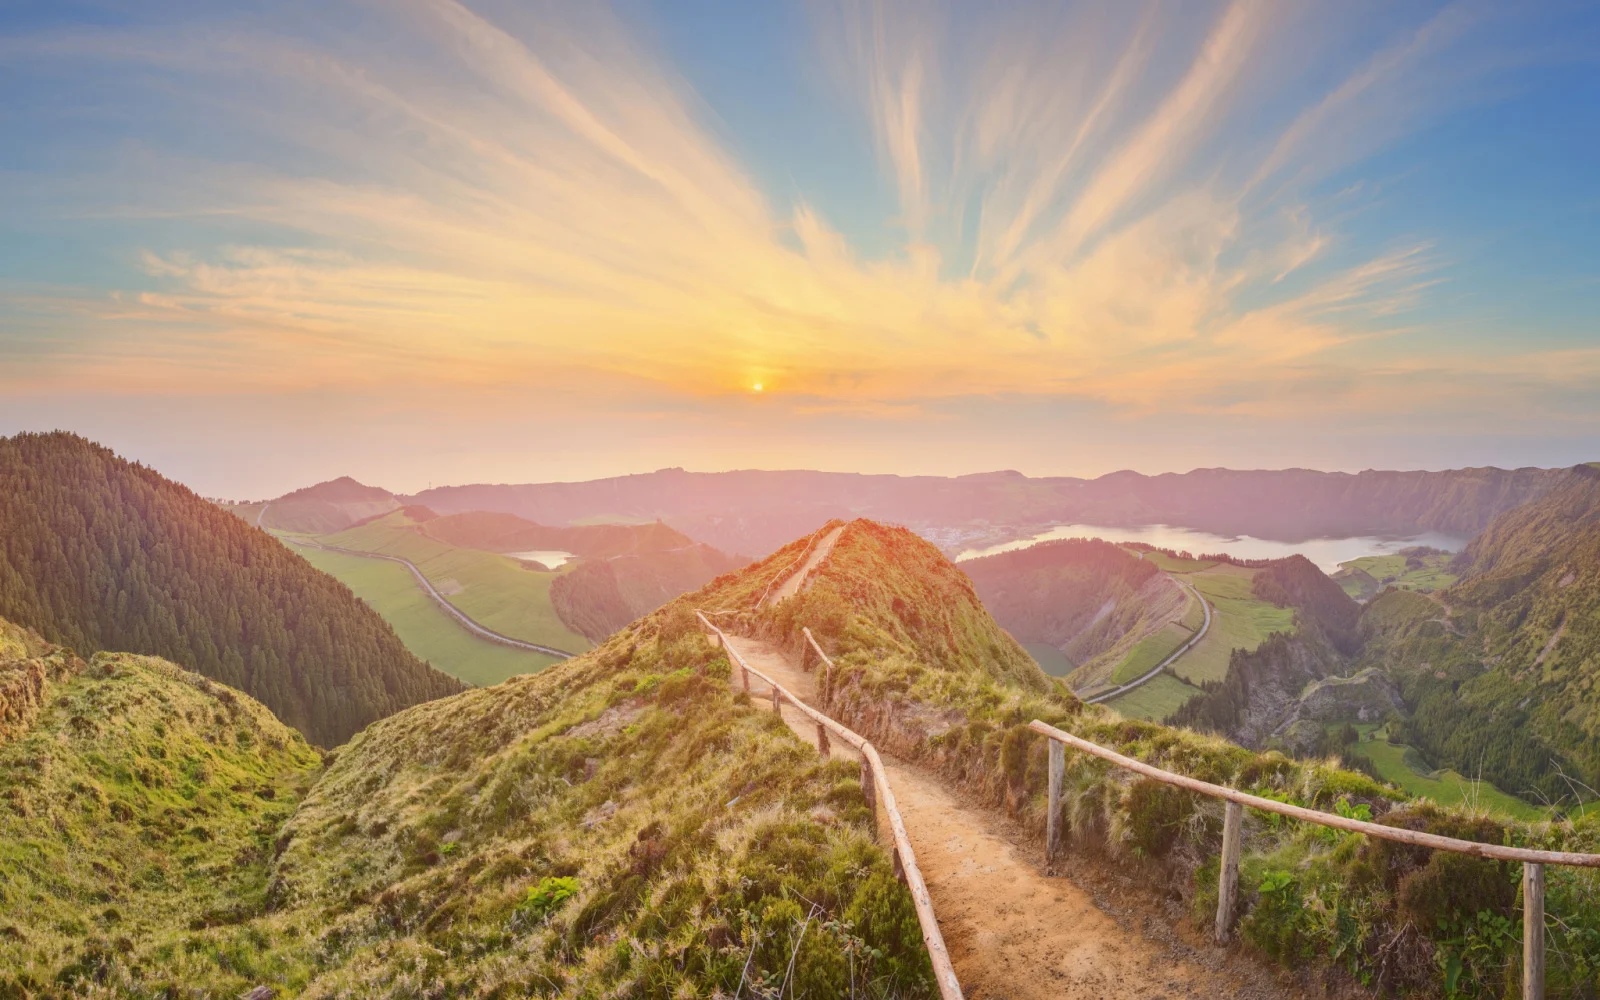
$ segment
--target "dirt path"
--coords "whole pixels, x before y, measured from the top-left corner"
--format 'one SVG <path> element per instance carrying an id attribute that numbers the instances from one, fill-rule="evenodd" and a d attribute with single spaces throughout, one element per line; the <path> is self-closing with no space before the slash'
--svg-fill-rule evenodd
<path id="1" fill-rule="evenodd" d="M 764 603 L 775 604 L 798 593 L 807 576 L 830 552 L 843 530 L 842 525 L 829 531 L 813 548 L 808 558 L 775 589 L 769 594 Z"/>
<path id="2" fill-rule="evenodd" d="M 1097 906 L 1092 896 L 1068 878 L 1046 876 L 1033 848 L 1015 842 L 1000 820 L 959 800 L 935 774 L 887 756 L 885 766 L 934 905 L 955 969 L 969 1000 L 1012 1000 L 1213 997 L 1276 998 L 1292 995 L 1264 985 L 1261 975 L 1238 976 L 1227 971 L 1220 950 L 1202 965 L 1189 950 L 1187 955 L 1124 926 Z M 731 642 L 753 667 L 769 674 L 796 696 L 817 706 L 815 674 L 801 670 L 769 643 L 729 636 Z M 782 715 L 799 736 L 815 745 L 815 725 L 787 706 Z M 751 698 L 770 697 L 770 687 L 752 677 Z M 834 755 L 854 759 L 855 753 L 835 742 Z"/>

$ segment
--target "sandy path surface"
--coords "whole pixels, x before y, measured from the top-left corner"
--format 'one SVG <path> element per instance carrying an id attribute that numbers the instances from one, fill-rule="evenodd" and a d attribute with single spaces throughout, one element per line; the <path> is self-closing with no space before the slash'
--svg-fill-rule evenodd
<path id="1" fill-rule="evenodd" d="M 1096 905 L 1091 895 L 1067 878 L 1046 876 L 1031 847 L 1015 845 L 999 820 L 957 799 L 936 774 L 886 756 L 885 765 L 955 968 L 968 1000 L 1085 1000 L 1089 998 L 1284 997 L 1292 995 L 1264 985 L 1259 975 L 1234 976 L 1214 960 L 1202 967 L 1168 946 L 1122 925 Z M 793 694 L 816 706 L 815 674 L 800 669 L 769 643 L 730 636 L 730 641 L 753 667 L 769 674 Z M 815 745 L 815 724 L 787 706 L 783 718 L 803 738 Z M 770 687 L 752 676 L 751 698 L 770 698 Z M 854 752 L 834 741 L 834 755 L 854 759 Z"/>
<path id="2" fill-rule="evenodd" d="M 765 603 L 774 604 L 798 593 L 807 576 L 830 552 L 843 530 L 842 525 L 833 529 L 814 546 L 806 561 L 769 595 Z"/>

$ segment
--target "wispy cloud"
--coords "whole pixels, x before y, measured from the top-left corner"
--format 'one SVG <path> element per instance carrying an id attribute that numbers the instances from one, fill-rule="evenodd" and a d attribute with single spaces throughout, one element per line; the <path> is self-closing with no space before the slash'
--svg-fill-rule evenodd
<path id="1" fill-rule="evenodd" d="M 1324 177 L 1338 155 L 1324 139 L 1375 114 L 1391 132 L 1401 120 L 1386 110 L 1417 68 L 1478 23 L 1451 7 L 1340 75 L 1319 64 L 1331 90 L 1268 75 L 1293 71 L 1294 60 L 1262 58 L 1266 47 L 1315 49 L 1316 35 L 1260 0 L 1235 0 L 1205 14 L 1111 5 L 1055 17 L 999 17 L 979 28 L 933 6 L 841 0 L 818 8 L 818 36 L 859 106 L 900 198 L 900 245 L 881 257 L 863 257 L 812 202 L 781 210 L 708 125 L 707 108 L 665 59 L 599 6 L 488 8 L 451 0 L 344 6 L 309 35 L 295 18 L 177 33 L 161 25 L 7 40 L 9 57 L 61 67 L 92 61 L 112 80 L 157 87 L 187 121 L 227 131 L 233 159 L 140 141 L 94 211 L 188 222 L 138 254 L 140 277 L 87 309 L 81 294 L 60 310 L 59 377 L 172 387 L 186 378 L 213 387 L 537 384 L 554 369 L 701 398 L 744 393 L 754 381 L 805 411 L 903 416 L 936 399 L 989 394 L 1062 395 L 1141 412 L 1269 412 L 1359 391 L 1359 346 L 1375 337 L 1402 338 L 1442 274 L 1443 256 L 1414 234 L 1363 252 L 1347 244 L 1297 179 Z M 1272 87 L 1306 95 L 1297 105 L 1262 100 Z M 38 362 L 11 384 L 41 384 Z M 1409 99 L 1406 121 L 1428 111 Z"/>

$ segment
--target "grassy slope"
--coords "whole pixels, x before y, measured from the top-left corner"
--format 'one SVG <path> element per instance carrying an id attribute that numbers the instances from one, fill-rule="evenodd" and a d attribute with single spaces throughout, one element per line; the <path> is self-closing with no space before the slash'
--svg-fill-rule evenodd
<path id="1" fill-rule="evenodd" d="M 1356 726 L 1363 738 L 1353 746 L 1353 752 L 1371 761 L 1381 776 L 1414 797 L 1426 798 L 1445 806 L 1471 806 L 1519 820 L 1536 821 L 1547 818 L 1547 811 L 1501 791 L 1488 782 L 1470 779 L 1451 769 L 1430 769 L 1413 748 L 1388 742 L 1374 723 Z"/>
<path id="2" fill-rule="evenodd" d="M 396 555 L 411 560 L 453 605 L 486 627 L 512 637 L 574 652 L 589 649 L 592 643 L 563 624 L 550 601 L 549 590 L 555 574 L 526 569 L 512 558 L 479 550 L 454 547 L 410 529 L 412 522 L 404 512 L 398 512 L 336 534 L 320 537 L 324 543 L 343 548 Z"/>
<path id="3" fill-rule="evenodd" d="M 96 995 L 238 995 L 265 983 L 297 997 L 535 996 L 703 996 L 776 992 L 786 975 L 796 996 L 930 997 L 933 993 L 914 908 L 874 836 L 854 765 L 824 762 L 769 712 L 730 691 L 727 661 L 704 639 L 683 603 L 546 672 L 403 711 L 344 745 L 295 811 L 318 756 L 247 698 L 153 661 L 109 655 L 60 690 L 32 733 L 0 750 L 0 996 L 42 983 L 77 980 Z"/>
<path id="4" fill-rule="evenodd" d="M 296 551 L 314 566 L 337 577 L 392 625 L 401 640 L 418 658 L 470 685 L 489 686 L 519 674 L 537 672 L 555 662 L 555 658 L 482 639 L 465 629 L 422 591 L 409 571 L 399 564 L 297 545 Z"/>
<path id="5" fill-rule="evenodd" d="M 1173 665 L 1174 672 L 1184 679 L 1197 683 L 1222 679 L 1226 674 L 1233 649 L 1255 650 L 1271 633 L 1291 631 L 1294 626 L 1294 611 L 1288 608 L 1280 608 L 1253 596 L 1250 585 L 1256 571 L 1220 563 L 1199 571 L 1189 573 L 1185 577 L 1213 606 L 1213 623 L 1205 638 Z"/>
<path id="6" fill-rule="evenodd" d="M 251 962 L 249 945 L 223 929 L 260 906 L 265 896 L 273 841 L 321 764 L 318 754 L 254 700 L 155 658 L 102 652 L 79 674 L 51 686 L 46 703 L 28 732 L 0 750 L 0 996 L 31 983 L 95 979 L 112 963 L 140 964 L 182 977 L 184 969 L 210 969 L 195 982 L 207 982 L 219 963 Z"/>
<path id="7" fill-rule="evenodd" d="M 1192 638 L 1192 632 L 1175 622 L 1169 622 L 1137 643 L 1115 667 L 1110 677 L 1111 684 L 1122 684 L 1132 681 L 1145 674 L 1163 661 Z"/>
<path id="8" fill-rule="evenodd" d="M 1275 606 L 1252 595 L 1251 586 L 1254 570 L 1215 561 L 1177 558 L 1161 552 L 1143 552 L 1143 558 L 1195 587 L 1213 606 L 1213 623 L 1205 638 L 1172 665 L 1173 672 L 1183 680 L 1198 684 L 1208 681 L 1219 681 L 1225 676 L 1233 649 L 1255 650 L 1271 633 L 1293 629 L 1293 610 Z M 1123 652 L 1110 677 L 1117 683 L 1125 683 L 1140 676 L 1188 640 L 1178 628 L 1168 627 L 1147 636 L 1131 649 Z M 1204 611 L 1189 597 L 1181 619 L 1183 625 L 1196 630 L 1203 621 Z"/>
<path id="9" fill-rule="evenodd" d="M 489 993 L 642 996 L 733 994 L 749 958 L 749 981 L 776 987 L 799 940 L 793 983 L 797 995 L 845 995 L 853 971 L 866 996 L 926 994 L 926 960 L 910 902 L 873 837 L 854 766 L 823 762 L 770 714 L 729 693 L 726 661 L 701 637 L 681 603 L 580 658 L 536 675 L 427 706 L 371 728 L 347 748 L 294 820 L 278 872 L 299 919 L 315 920 L 331 906 L 331 933 L 340 941 L 337 968 L 310 971 L 306 997 L 396 995 L 416 981 L 416 963 L 426 990 L 448 996 L 471 984 Z M 575 896 L 545 912 L 532 900 L 554 878 L 571 878 Z M 809 901 L 821 906 L 803 937 Z"/>
<path id="10" fill-rule="evenodd" d="M 1200 689 L 1165 672 L 1127 693 L 1104 703 L 1109 708 L 1126 717 L 1151 721 L 1160 721 L 1168 717 L 1191 698 L 1200 693 Z"/>
<path id="11" fill-rule="evenodd" d="M 1340 564 L 1340 570 L 1333 577 L 1351 597 L 1361 600 L 1369 599 L 1390 585 L 1405 589 L 1428 591 L 1443 590 L 1455 584 L 1458 578 L 1448 570 L 1453 557 L 1449 555 L 1430 555 L 1421 557 L 1423 564 L 1421 569 L 1407 568 L 1407 557 L 1399 554 L 1387 555 L 1363 557 Z"/>

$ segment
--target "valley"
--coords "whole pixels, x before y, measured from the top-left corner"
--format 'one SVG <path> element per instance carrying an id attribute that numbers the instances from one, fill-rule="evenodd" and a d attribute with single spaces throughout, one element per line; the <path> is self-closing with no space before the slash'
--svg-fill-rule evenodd
<path id="1" fill-rule="evenodd" d="M 467 631 L 420 588 L 409 570 L 397 563 L 345 554 L 317 545 L 304 545 L 295 550 L 312 565 L 338 579 L 393 626 L 396 633 L 409 650 L 426 662 L 468 684 L 485 687 L 519 674 L 536 672 L 557 661 L 559 657 L 494 642 Z"/>
<path id="2" fill-rule="evenodd" d="M 296 491 L 264 504 L 235 506 L 232 512 L 248 521 L 271 523 L 271 532 L 320 569 L 338 578 L 389 622 L 413 653 L 444 672 L 467 683 L 485 685 L 544 668 L 556 660 L 578 654 L 645 612 L 738 563 L 655 522 L 612 523 L 604 521 L 550 528 L 507 514 L 469 512 L 441 517 L 424 507 L 401 504 L 392 494 L 345 478 Z M 330 529 L 321 533 L 299 529 L 309 525 Z"/>

